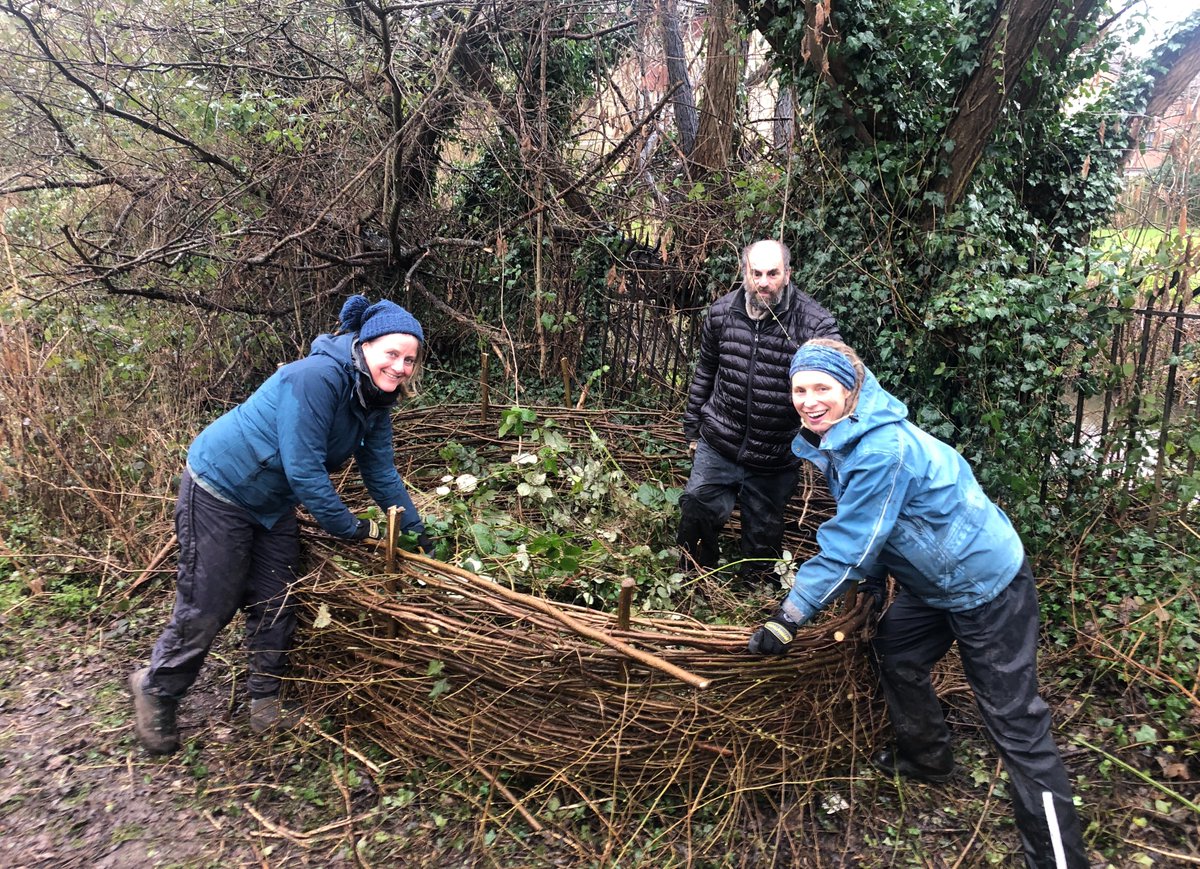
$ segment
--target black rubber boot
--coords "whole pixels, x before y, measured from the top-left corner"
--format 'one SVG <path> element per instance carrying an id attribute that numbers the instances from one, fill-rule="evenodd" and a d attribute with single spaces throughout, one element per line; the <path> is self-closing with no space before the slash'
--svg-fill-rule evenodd
<path id="1" fill-rule="evenodd" d="M 872 757 L 871 762 L 877 769 L 889 776 L 897 775 L 933 783 L 945 783 L 952 778 L 954 770 L 952 757 L 948 763 L 929 766 L 917 763 L 891 749 L 885 749 Z"/>
<path id="2" fill-rule="evenodd" d="M 150 754 L 163 755 L 172 753 L 179 748 L 179 739 L 176 720 L 177 701 L 145 693 L 143 687 L 145 678 L 149 671 L 148 667 L 133 672 L 129 678 L 129 685 L 135 708 L 135 732 L 139 741 Z"/>

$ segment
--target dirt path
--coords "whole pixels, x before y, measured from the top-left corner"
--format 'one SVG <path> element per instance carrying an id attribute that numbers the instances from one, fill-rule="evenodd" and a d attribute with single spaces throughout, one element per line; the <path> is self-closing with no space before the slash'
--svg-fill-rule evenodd
<path id="1" fill-rule="evenodd" d="M 267 789 L 272 791 L 260 814 L 269 815 L 282 786 L 252 775 L 255 753 L 265 747 L 249 733 L 242 708 L 229 715 L 230 668 L 221 663 L 229 651 L 218 645 L 200 681 L 181 709 L 180 722 L 185 748 L 167 760 L 152 759 L 134 743 L 125 677 L 147 649 L 165 613 L 152 608 L 105 626 L 74 624 L 4 626 L 0 655 L 6 661 L 0 681 L 0 864 L 11 869 L 86 867 L 93 869 L 151 867 L 328 866 L 353 865 L 323 851 L 311 853 L 268 831 L 246 808 Z"/>

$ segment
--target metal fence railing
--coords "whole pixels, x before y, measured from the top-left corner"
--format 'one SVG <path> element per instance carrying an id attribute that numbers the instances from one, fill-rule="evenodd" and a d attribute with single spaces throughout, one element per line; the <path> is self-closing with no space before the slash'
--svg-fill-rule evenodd
<path id="1" fill-rule="evenodd" d="M 1153 525 L 1164 510 L 1193 514 L 1200 510 L 1196 497 L 1200 433 L 1200 313 L 1191 309 L 1183 296 L 1169 309 L 1145 307 L 1119 312 L 1124 319 L 1116 324 L 1105 356 L 1109 377 L 1103 390 L 1095 394 L 1075 393 L 1071 450 L 1087 471 L 1108 477 L 1148 505 L 1148 523 Z"/>
<path id="2" fill-rule="evenodd" d="M 643 259 L 631 258 L 617 265 L 612 274 L 605 300 L 605 320 L 601 358 L 608 371 L 602 383 L 603 392 L 610 397 L 653 396 L 657 405 L 670 407 L 683 403 L 698 350 L 700 329 L 708 302 L 699 276 Z"/>

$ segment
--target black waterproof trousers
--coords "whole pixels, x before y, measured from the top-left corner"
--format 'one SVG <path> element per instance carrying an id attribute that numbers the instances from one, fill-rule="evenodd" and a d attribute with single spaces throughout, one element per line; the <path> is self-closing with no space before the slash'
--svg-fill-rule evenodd
<path id="1" fill-rule="evenodd" d="M 224 502 L 203 489 L 188 471 L 183 475 L 174 520 L 180 551 L 175 604 L 170 620 L 154 647 L 145 686 L 146 693 L 179 700 L 194 682 L 215 638 L 241 608 L 246 614 L 246 640 L 250 663 L 248 691 L 252 698 L 278 695 L 296 620 L 289 592 L 299 559 L 299 533 L 294 512 L 282 517 L 270 530 L 264 527 L 240 507 Z"/>
<path id="2" fill-rule="evenodd" d="M 798 470 L 789 468 L 768 471 L 745 467 L 723 457 L 701 439 L 698 443 L 689 480 L 680 500 L 681 517 L 676 540 L 701 567 L 716 567 L 719 556 L 719 535 L 736 505 L 740 505 L 742 558 L 749 559 L 743 567 L 742 574 L 773 573 L 775 562 L 781 557 L 784 528 L 784 511 L 797 486 Z"/>
<path id="3" fill-rule="evenodd" d="M 931 668 L 957 640 L 967 681 L 971 685 L 984 724 L 1008 771 L 1016 821 L 1028 866 L 1034 869 L 1085 869 L 1089 866 L 1067 774 L 1052 737 L 1049 709 L 1038 693 L 1036 661 L 1039 615 L 1034 578 L 1027 559 L 1007 589 L 989 603 L 960 614 L 932 608 L 902 589 L 880 621 L 874 644 L 883 688 L 899 754 L 923 769 L 946 771 L 953 765 L 948 728 L 930 679 Z"/>

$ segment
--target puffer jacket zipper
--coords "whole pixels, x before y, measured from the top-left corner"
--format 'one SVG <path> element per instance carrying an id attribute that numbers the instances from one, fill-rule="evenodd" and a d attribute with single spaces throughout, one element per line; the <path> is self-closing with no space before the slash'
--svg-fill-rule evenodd
<path id="1" fill-rule="evenodd" d="M 753 423 L 752 414 L 754 390 L 754 378 L 757 365 L 757 357 L 763 320 L 751 320 L 747 317 L 752 328 L 753 338 L 748 368 L 746 373 L 745 418 L 744 434 L 738 451 L 737 462 L 742 463 L 745 457 L 752 431 Z"/>

